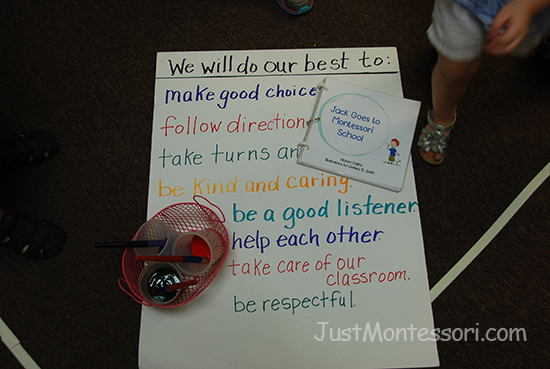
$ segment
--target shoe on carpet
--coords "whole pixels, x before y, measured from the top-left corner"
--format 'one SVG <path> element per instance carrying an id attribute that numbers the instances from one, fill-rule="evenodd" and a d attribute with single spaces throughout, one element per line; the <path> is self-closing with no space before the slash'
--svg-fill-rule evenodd
<path id="1" fill-rule="evenodd" d="M 30 259 L 37 260 L 48 258 L 58 253 L 64 244 L 66 237 L 64 230 L 52 223 L 29 216 L 18 210 L 11 208 L 3 209 L 4 214 L 0 221 L 0 247 L 5 247 Z"/>
<path id="2" fill-rule="evenodd" d="M 21 167 L 43 162 L 51 158 L 57 154 L 59 150 L 59 143 L 55 136 L 50 132 L 46 130 L 33 130 L 26 133 L 8 138 L 0 139 L 0 167 L 6 168 Z"/>
<path id="3" fill-rule="evenodd" d="M 456 121 L 456 116 L 451 125 L 446 126 L 442 126 L 434 122 L 433 117 L 433 112 L 431 109 L 427 115 L 427 120 L 428 124 L 431 128 L 431 130 L 424 128 L 421 133 L 418 140 L 417 145 L 419 147 L 420 155 L 425 162 L 432 165 L 438 165 L 442 164 L 445 158 L 450 137 L 444 134 L 444 132 L 448 132 L 454 128 Z"/>
<path id="4" fill-rule="evenodd" d="M 281 7 L 288 13 L 293 15 L 297 15 L 302 14 L 310 10 L 313 5 L 313 0 L 278 0 Z"/>

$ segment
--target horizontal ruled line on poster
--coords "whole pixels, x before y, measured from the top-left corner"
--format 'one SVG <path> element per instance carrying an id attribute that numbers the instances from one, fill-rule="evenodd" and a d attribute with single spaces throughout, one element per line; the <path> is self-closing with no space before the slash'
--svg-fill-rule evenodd
<path id="1" fill-rule="evenodd" d="M 156 77 L 157 80 L 182 79 L 206 79 L 231 78 L 240 77 L 238 78 L 255 77 L 277 77 L 290 76 L 287 74 L 269 74 L 267 75 L 215 75 L 211 76 L 207 75 L 185 76 L 163 77 Z M 312 76 L 319 76 L 342 75 L 387 75 L 398 74 L 398 71 L 392 71 L 372 72 L 368 71 L 362 72 L 357 72 L 342 71 L 338 72 L 326 72 L 308 73 L 292 74 L 293 77 Z"/>
<path id="2" fill-rule="evenodd" d="M 352 49 L 348 50 L 334 50 L 335 53 L 319 55 L 316 51 L 310 50 L 303 53 L 299 52 L 284 56 L 279 55 L 275 56 L 265 52 L 257 53 L 246 51 L 241 52 L 211 53 L 211 57 L 196 58 L 197 54 L 187 53 L 159 54 L 157 73 L 157 79 L 184 78 L 194 78 L 264 76 L 284 76 L 342 74 L 377 74 L 398 73 L 398 64 L 396 58 L 392 55 L 395 51 L 390 49 L 368 50 Z"/>

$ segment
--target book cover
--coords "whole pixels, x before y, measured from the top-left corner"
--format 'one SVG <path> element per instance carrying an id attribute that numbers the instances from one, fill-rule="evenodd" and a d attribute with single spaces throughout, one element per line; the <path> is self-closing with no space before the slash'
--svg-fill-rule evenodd
<path id="1" fill-rule="evenodd" d="M 412 141 L 420 106 L 420 102 L 378 92 L 327 77 L 318 87 L 319 92 L 308 128 L 303 141 L 299 143 L 300 152 L 297 163 L 394 191 L 400 191 L 403 185 L 407 165 L 409 160 Z"/>

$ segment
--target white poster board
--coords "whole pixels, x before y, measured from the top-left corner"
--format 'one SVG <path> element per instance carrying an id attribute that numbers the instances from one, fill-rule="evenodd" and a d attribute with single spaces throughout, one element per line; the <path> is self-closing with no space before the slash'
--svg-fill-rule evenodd
<path id="1" fill-rule="evenodd" d="M 172 203 L 191 202 L 194 195 L 202 195 L 223 209 L 230 240 L 229 254 L 216 279 L 203 293 L 186 305 L 172 309 L 142 308 L 139 368 L 322 368 L 331 367 L 364 368 L 438 366 L 438 360 L 429 295 L 419 213 L 412 167 L 409 162 L 403 191 L 396 193 L 296 164 L 298 142 L 302 140 L 315 100 L 315 86 L 328 75 L 377 91 L 402 96 L 396 48 L 353 48 L 341 49 L 280 50 L 158 53 L 148 209 L 148 218 Z"/>

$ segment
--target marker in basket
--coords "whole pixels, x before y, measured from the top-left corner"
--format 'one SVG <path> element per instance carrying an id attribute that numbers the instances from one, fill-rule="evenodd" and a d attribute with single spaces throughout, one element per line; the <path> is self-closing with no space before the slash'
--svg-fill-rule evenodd
<path id="1" fill-rule="evenodd" d="M 93 247 L 100 248 L 132 248 L 155 247 L 163 247 L 166 243 L 166 239 L 164 240 L 160 240 L 138 241 L 132 241 L 116 242 L 96 243 Z"/>
<path id="2" fill-rule="evenodd" d="M 139 256 L 135 256 L 135 260 L 144 261 L 154 261 L 167 262 L 188 263 L 209 263 L 209 259 L 207 257 L 193 256 L 189 256 L 167 255 L 141 255 Z"/>
<path id="3" fill-rule="evenodd" d="M 152 288 L 150 292 L 151 292 L 152 295 L 161 295 L 170 292 L 174 291 L 197 284 L 199 280 L 190 280 L 170 285 L 169 285 L 162 287 L 156 288 Z"/>

